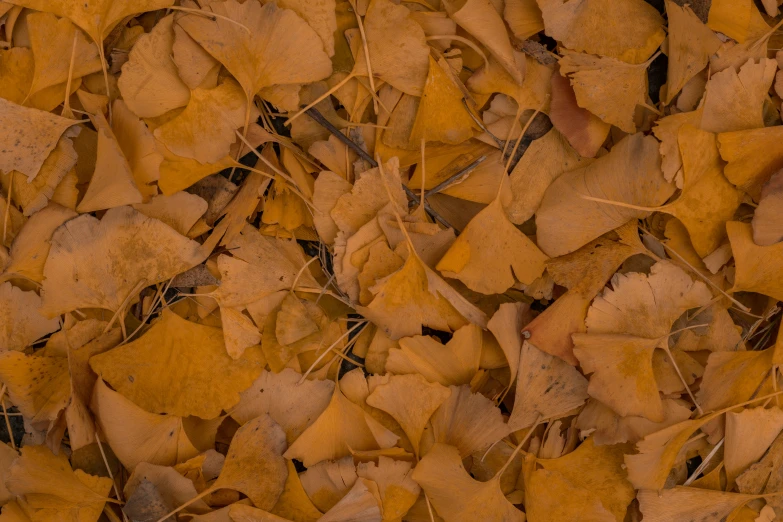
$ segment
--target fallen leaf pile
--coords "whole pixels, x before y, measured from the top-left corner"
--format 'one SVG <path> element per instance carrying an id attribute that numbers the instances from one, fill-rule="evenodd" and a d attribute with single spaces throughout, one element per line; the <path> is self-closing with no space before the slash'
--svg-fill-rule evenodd
<path id="1" fill-rule="evenodd" d="M 783 519 L 783 147 L 783 61 L 779 0 L 0 0 L 0 388 L 0 522 L 571 522 L 766 522 Z"/>

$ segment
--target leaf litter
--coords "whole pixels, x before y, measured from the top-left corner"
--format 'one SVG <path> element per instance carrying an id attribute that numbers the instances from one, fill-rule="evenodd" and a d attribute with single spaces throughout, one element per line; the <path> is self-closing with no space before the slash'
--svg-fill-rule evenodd
<path id="1" fill-rule="evenodd" d="M 311 0 L 83 0 L 8 0 L 0 3 L 0 344 L 0 521 L 158 522 L 585 521 L 762 521 L 783 520 L 783 334 L 783 200 L 781 15 L 776 0 L 663 1 L 623 0 Z"/>

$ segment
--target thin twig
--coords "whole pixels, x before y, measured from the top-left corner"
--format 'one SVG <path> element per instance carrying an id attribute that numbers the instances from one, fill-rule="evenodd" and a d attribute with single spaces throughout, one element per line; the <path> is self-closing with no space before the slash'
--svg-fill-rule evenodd
<path id="1" fill-rule="evenodd" d="M 450 186 L 456 181 L 472 171 L 488 157 L 486 155 L 482 155 L 471 163 L 461 169 L 456 173 L 434 187 L 428 190 L 424 194 L 425 198 L 437 193 Z"/>

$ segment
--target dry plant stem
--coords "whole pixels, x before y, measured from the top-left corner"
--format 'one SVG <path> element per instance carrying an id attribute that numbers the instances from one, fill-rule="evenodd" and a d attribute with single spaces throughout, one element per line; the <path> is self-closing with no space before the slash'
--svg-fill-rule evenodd
<path id="1" fill-rule="evenodd" d="M 519 120 L 523 111 L 522 106 L 518 104 L 518 108 L 511 125 L 507 133 L 505 141 L 503 145 L 502 153 L 502 157 L 506 157 L 508 149 L 508 147 L 512 140 L 511 139 L 513 135 L 515 128 L 519 122 Z"/>
<path id="2" fill-rule="evenodd" d="M 649 232 L 641 227 L 638 227 L 640 231 L 652 237 L 662 245 L 664 249 L 675 256 L 683 263 L 691 269 L 691 271 L 720 293 L 722 294 L 743 311 L 749 312 L 749 308 L 748 308 L 719 287 L 694 267 L 677 252 L 665 243 L 659 240 Z"/>
<path id="3" fill-rule="evenodd" d="M 726 438 L 722 438 L 714 447 L 688 479 L 684 482 L 683 486 L 689 486 L 700 475 L 723 444 Z"/>
<path id="4" fill-rule="evenodd" d="M 324 358 L 326 354 L 330 353 L 334 348 L 340 341 L 348 336 L 355 330 L 361 326 L 364 326 L 368 322 L 365 320 L 359 322 L 351 328 L 344 333 L 327 348 L 311 365 L 298 382 L 297 385 L 301 385 L 319 362 Z M 352 363 L 359 365 L 356 361 L 351 360 Z M 342 352 L 339 353 L 342 355 Z"/>
<path id="5" fill-rule="evenodd" d="M 111 522 L 120 522 L 120 520 L 108 504 L 103 507 L 103 512 L 109 520 Z M 123 516 L 125 516 L 124 514 L 123 512 Z"/>
<path id="6" fill-rule="evenodd" d="M 205 17 L 215 21 L 218 19 L 224 20 L 239 26 L 246 30 L 247 32 L 251 32 L 249 28 L 243 24 L 237 21 L 222 15 L 216 13 L 210 12 L 205 11 L 201 9 L 190 8 L 178 6 L 170 6 L 166 8 L 170 10 L 175 10 L 184 12 Z"/>
<path id="7" fill-rule="evenodd" d="M 469 115 L 476 125 L 494 141 L 499 148 L 504 147 L 505 142 L 493 134 L 486 126 L 473 112 L 470 108 L 466 99 L 462 97 L 462 102 L 468 112 Z"/>
<path id="8" fill-rule="evenodd" d="M 508 159 L 504 169 L 505 173 L 508 174 L 511 163 L 517 152 L 518 148 L 524 137 L 528 129 L 537 116 L 542 110 L 547 101 L 549 96 L 547 95 L 538 108 L 534 112 L 530 118 L 528 119 L 517 140 Z"/>
<path id="9" fill-rule="evenodd" d="M 155 522 L 164 522 L 171 517 L 185 508 L 199 500 L 211 494 L 219 489 L 213 486 L 206 489 L 197 495 L 167 514 L 166 514 Z"/>
<path id="10" fill-rule="evenodd" d="M 146 323 L 152 315 L 154 313 L 155 309 L 163 295 L 169 288 L 173 280 L 174 279 L 170 279 L 162 292 L 159 290 L 154 298 L 149 311 L 136 329 L 121 342 L 118 346 L 125 344 L 131 340 L 141 329 Z"/>
<path id="11" fill-rule="evenodd" d="M 104 84 L 106 91 L 106 96 L 110 96 L 110 92 L 108 76 L 108 66 L 105 55 L 105 51 L 103 47 L 103 41 L 99 42 L 96 42 L 99 52 L 104 80 Z M 112 122 L 112 108 L 110 103 L 107 107 L 108 113 L 108 119 L 110 126 Z"/>
<path id="12" fill-rule="evenodd" d="M 498 471 L 493 478 L 499 480 L 502 475 L 508 467 L 519 452 L 524 444 L 526 443 L 543 419 L 541 414 L 539 414 L 536 419 L 534 423 L 530 428 L 523 439 L 516 447 L 510 456 L 506 461 L 502 467 Z"/>
<path id="13" fill-rule="evenodd" d="M 456 173 L 431 189 L 427 190 L 424 194 L 425 198 L 440 192 L 471 172 L 487 158 L 487 155 L 482 155 L 468 165 L 462 168 Z"/>
<path id="14" fill-rule="evenodd" d="M 7 385 L 3 384 L 2 388 L 0 388 L 0 405 L 2 408 L 2 410 L 12 449 L 16 450 L 17 448 L 16 444 L 14 440 L 12 429 L 10 422 L 9 415 L 6 408 L 4 395 L 7 389 Z"/>
<path id="15" fill-rule="evenodd" d="M 7 194 L 6 206 L 4 216 L 2 242 L 3 246 L 6 242 L 7 236 L 7 230 L 8 224 L 10 217 L 10 210 L 12 202 L 11 197 L 13 185 L 14 176 L 10 175 L 9 186 Z"/>
<path id="16" fill-rule="evenodd" d="M 139 293 L 144 286 L 146 286 L 147 280 L 143 279 L 137 283 L 122 302 L 117 310 L 114 314 L 111 319 L 108 323 L 103 332 L 104 333 L 108 332 L 111 328 L 120 315 L 124 313 L 124 311 L 127 306 L 129 301 Z M 121 321 L 121 324 L 124 324 L 124 321 Z"/>
<path id="17" fill-rule="evenodd" d="M 313 257 L 303 265 L 296 275 L 293 282 L 291 286 L 290 293 L 292 294 L 296 291 L 296 286 L 300 277 L 310 264 L 316 260 L 318 260 L 318 257 Z"/>
<path id="18" fill-rule="evenodd" d="M 113 488 L 116 496 L 118 500 L 122 501 L 122 496 L 117 485 L 110 467 L 101 441 L 97 429 L 95 432 L 95 438 L 105 466 L 105 468 L 109 476 L 112 481 Z M 123 519 L 127 522 L 128 520 L 127 516 L 122 510 Z"/>
<path id="19" fill-rule="evenodd" d="M 67 77 L 66 88 L 64 98 L 63 111 L 62 109 L 61 115 L 68 113 L 72 115 L 72 112 L 70 106 L 70 90 L 73 77 L 73 73 L 75 64 L 75 53 L 76 55 L 78 33 L 75 33 L 73 41 L 71 57 L 69 65 L 68 78 Z"/>

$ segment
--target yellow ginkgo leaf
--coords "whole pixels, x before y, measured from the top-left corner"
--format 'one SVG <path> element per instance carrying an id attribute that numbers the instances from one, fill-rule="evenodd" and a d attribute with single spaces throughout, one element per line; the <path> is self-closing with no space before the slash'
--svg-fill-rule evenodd
<path id="1" fill-rule="evenodd" d="M 602 506 L 613 515 L 618 522 L 624 520 L 626 509 L 635 496 L 634 488 L 627 480 L 623 462 L 624 454 L 630 451 L 630 445 L 596 445 L 592 437 L 586 440 L 575 450 L 562 457 L 554 459 L 537 459 L 537 464 L 542 466 L 547 471 L 559 473 L 567 482 L 585 492 L 590 492 L 591 498 L 598 498 Z"/>
<path id="2" fill-rule="evenodd" d="M 645 519 L 651 522 L 667 522 L 675 520 L 724 520 L 739 507 L 755 499 L 761 498 L 761 495 L 751 495 L 705 489 L 694 487 L 676 486 L 672 489 L 654 490 L 641 490 L 638 495 L 639 507 Z"/>
<path id="3" fill-rule="evenodd" d="M 207 13 L 212 12 L 222 16 L 213 20 L 202 16 L 190 15 L 180 18 L 177 22 L 187 33 L 216 59 L 221 62 L 240 84 L 246 95 L 245 127 L 248 123 L 253 98 L 262 88 L 271 86 L 308 83 L 327 78 L 332 72 L 331 62 L 324 51 L 321 40 L 314 30 L 292 10 L 280 8 L 273 2 L 262 5 L 255 1 L 240 3 L 235 0 L 228 0 L 224 2 L 209 4 Z"/>
<path id="4" fill-rule="evenodd" d="M 425 86 L 429 64 L 429 50 L 423 29 L 413 20 L 410 10 L 389 0 L 372 0 L 367 8 L 364 22 L 367 42 L 367 49 L 373 74 L 404 93 L 414 96 L 421 96 Z M 357 64 L 365 64 L 365 59 L 356 59 Z"/>
<path id="5" fill-rule="evenodd" d="M 594 158 L 605 141 L 611 127 L 589 111 L 580 107 L 577 102 L 575 93 L 569 79 L 557 74 L 551 74 L 551 104 L 549 115 L 554 127 L 564 136 L 575 150 L 584 158 Z"/>
<path id="6" fill-rule="evenodd" d="M 11 351 L 9 350 L 21 351 L 38 339 L 49 333 L 56 331 L 60 327 L 57 319 L 48 319 L 40 313 L 41 299 L 34 291 L 26 292 L 8 282 L 0 284 L 0 352 Z"/>
<path id="7" fill-rule="evenodd" d="M 703 130 L 718 133 L 760 128 L 764 126 L 763 106 L 775 75 L 777 64 L 773 59 L 761 59 L 758 63 L 751 58 L 737 72 L 732 66 L 712 75 L 706 85 L 706 91 L 701 107 L 703 114 L 699 127 Z"/>
<path id="8" fill-rule="evenodd" d="M 730 406 L 750 399 L 756 394 L 764 394 L 773 392 L 773 385 L 765 377 L 776 362 L 774 347 L 764 350 L 718 352 L 710 353 L 699 390 L 696 397 L 703 409 L 707 411 Z"/>
<path id="9" fill-rule="evenodd" d="M 63 133 L 78 122 L 74 120 L 58 116 L 54 114 L 36 109 L 28 108 L 0 98 L 0 124 L 6 130 L 0 139 L 0 171 L 7 172 L 14 170 L 22 173 L 31 181 L 35 178 L 49 154 L 55 149 Z M 78 129 L 74 131 L 70 131 L 65 135 L 71 137 L 78 134 Z"/>
<path id="10" fill-rule="evenodd" d="M 474 133 L 475 124 L 469 114 L 466 106 L 462 101 L 464 95 L 438 63 L 430 57 L 429 64 L 429 71 L 411 132 L 410 139 L 411 144 L 418 144 L 422 139 L 426 141 L 435 141 L 451 144 L 459 144 L 471 138 Z"/>
<path id="11" fill-rule="evenodd" d="M 159 195 L 152 197 L 148 203 L 137 204 L 132 207 L 148 217 L 159 220 L 185 236 L 208 209 L 208 203 L 199 196 L 186 192 L 178 192 L 169 196 Z M 114 111 L 115 121 L 118 113 Z"/>
<path id="12" fill-rule="evenodd" d="M 317 2 L 313 2 L 301 0 L 283 0 L 278 2 L 280 7 L 291 10 L 304 19 L 315 31 L 322 40 L 324 50 L 329 57 L 335 56 L 335 34 L 338 28 L 335 0 L 320 0 Z"/>
<path id="13" fill-rule="evenodd" d="M 637 105 L 646 105 L 648 87 L 646 70 L 650 61 L 635 66 L 613 58 L 565 51 L 559 62 L 561 75 L 569 75 L 579 106 L 585 108 L 605 122 L 616 126 L 627 133 L 637 132 L 634 117 Z"/>
<path id="14" fill-rule="evenodd" d="M 167 466 L 188 460 L 207 448 L 197 449 L 187 432 L 188 425 L 194 425 L 187 419 L 171 415 L 158 415 L 144 411 L 118 393 L 111 390 L 99 379 L 95 385 L 90 407 L 106 441 L 122 464 L 131 471 L 138 464 L 142 462 Z"/>
<path id="15" fill-rule="evenodd" d="M 53 196 L 57 187 L 67 175 L 73 171 L 78 159 L 78 155 L 73 146 L 72 140 L 66 137 L 62 137 L 55 148 L 47 157 L 37 175 L 30 183 L 22 173 L 16 171 L 12 171 L 6 174 L 0 172 L 0 180 L 7 194 L 10 189 L 12 200 L 22 207 L 24 216 L 30 216 L 44 208 Z"/>
<path id="16" fill-rule="evenodd" d="M 752 223 L 754 243 L 763 246 L 770 246 L 783 240 L 783 220 L 779 220 L 779 216 L 783 214 L 783 174 L 778 170 L 765 185 L 762 190 L 759 204 L 755 211 Z"/>
<path id="17" fill-rule="evenodd" d="M 295 466 L 292 461 L 286 460 L 288 472 L 284 488 L 275 505 L 270 511 L 274 514 L 289 520 L 295 520 L 301 522 L 315 522 L 322 516 L 322 512 L 311 501 L 303 487 Z"/>
<path id="18" fill-rule="evenodd" d="M 577 417 L 576 426 L 582 430 L 593 429 L 592 437 L 597 445 L 615 444 L 629 442 L 636 442 L 648 435 L 690 418 L 691 412 L 685 401 L 670 399 L 664 399 L 664 422 L 654 423 L 642 417 L 621 417 L 608 407 L 596 400 L 590 399 Z"/>
<path id="19" fill-rule="evenodd" d="M 509 178 L 512 195 L 512 202 L 504 208 L 510 220 L 515 224 L 522 224 L 533 216 L 538 209 L 548 186 L 563 173 L 582 167 L 590 163 L 590 158 L 584 158 L 570 145 L 568 140 L 555 127 L 542 137 L 533 141 L 528 147 L 525 153 L 510 174 Z"/>
<path id="20" fill-rule="evenodd" d="M 203 164 L 215 163 L 228 154 L 231 146 L 236 140 L 235 130 L 243 126 L 245 103 L 240 85 L 230 79 L 214 89 L 196 89 L 191 94 L 190 100 L 183 112 L 154 131 L 154 136 L 172 152 L 180 156 L 194 159 Z"/>
<path id="21" fill-rule="evenodd" d="M 667 76 L 666 93 L 663 99 L 664 103 L 669 104 L 687 82 L 707 66 L 710 56 L 716 52 L 722 43 L 715 33 L 701 21 L 687 5 L 681 6 L 672 1 L 666 1 L 666 8 L 669 30 L 669 59 Z"/>
<path id="22" fill-rule="evenodd" d="M 574 351 L 585 373 L 592 373 L 587 393 L 610 407 L 622 416 L 633 415 L 642 416 L 656 422 L 663 420 L 664 412 L 652 366 L 653 351 L 659 346 L 668 352 L 668 335 L 675 320 L 687 310 L 708 304 L 712 297 L 705 283 L 693 281 L 689 275 L 671 262 L 663 261 L 653 265 L 649 276 L 640 273 L 616 274 L 612 280 L 612 290 L 606 289 L 601 297 L 596 298 L 587 315 L 587 334 L 573 333 Z"/>
<path id="23" fill-rule="evenodd" d="M 309 426 L 296 440 L 285 453 L 286 458 L 300 460 L 308 467 L 323 460 L 334 460 L 351 454 L 352 450 L 363 450 L 389 448 L 396 444 L 398 437 L 365 412 L 358 406 L 347 399 L 340 390 L 336 387 L 329 404 L 314 423 Z"/>
<path id="24" fill-rule="evenodd" d="M 41 355 L 27 355 L 13 351 L 0 354 L 0 380 L 8 389 L 8 393 L 12 403 L 35 425 L 46 429 L 68 403 L 71 395 L 71 388 L 68 369 L 68 359 L 61 357 L 49 357 Z"/>
<path id="25" fill-rule="evenodd" d="M 143 498 L 151 487 L 159 496 L 158 498 L 166 509 L 154 514 L 161 515 L 178 505 L 197 495 L 197 491 L 192 480 L 185 476 L 181 475 L 179 471 L 173 467 L 162 466 L 142 462 L 134 468 L 123 489 L 127 502 L 124 509 L 130 512 L 129 505 L 147 500 L 147 507 L 152 512 L 151 497 Z M 209 512 L 210 508 L 201 500 L 189 506 L 188 512 L 196 514 Z M 201 455 L 187 462 L 197 459 L 205 460 L 205 456 Z"/>
<path id="26" fill-rule="evenodd" d="M 755 292 L 772 297 L 778 300 L 783 300 L 783 241 L 769 246 L 760 246 L 754 243 L 752 235 L 752 228 L 750 224 L 732 221 L 727 223 L 727 231 L 735 261 L 735 278 L 733 291 L 744 291 Z"/>
<path id="27" fill-rule="evenodd" d="M 525 315 L 529 308 L 525 303 L 502 303 L 498 309 L 487 324 L 487 328 L 493 335 L 504 355 L 510 371 L 510 380 L 512 384 L 516 378 L 523 341 L 522 336 L 522 330 L 525 320 Z"/>
<path id="28" fill-rule="evenodd" d="M 419 454 L 419 442 L 425 427 L 430 418 L 435 411 L 450 395 L 450 390 L 440 384 L 427 382 L 421 375 L 399 375 L 385 377 L 383 382 L 379 383 L 366 400 L 369 405 L 389 413 L 400 425 L 411 442 L 415 453 Z"/>
<path id="29" fill-rule="evenodd" d="M 140 283 L 146 286 L 165 280 L 198 264 L 204 259 L 199 244 L 186 238 L 158 220 L 149 218 L 129 207 L 121 207 L 108 210 L 101 221 L 87 214 L 67 222 L 54 232 L 44 272 L 43 297 L 43 313 L 51 317 L 80 308 L 94 307 L 116 311 Z"/>
<path id="30" fill-rule="evenodd" d="M 647 217 L 651 212 L 585 199 L 587 197 L 627 204 L 647 206 L 661 205 L 674 193 L 674 186 L 667 183 L 661 172 L 661 163 L 657 139 L 638 133 L 624 138 L 612 148 L 611 152 L 583 168 L 566 173 L 557 178 L 546 191 L 536 216 L 538 246 L 548 255 L 554 257 L 570 253 L 601 235 L 616 228 L 632 219 Z"/>
<path id="31" fill-rule="evenodd" d="M 486 316 L 421 261 L 417 255 L 411 254 L 399 270 L 379 281 L 371 290 L 376 295 L 367 307 L 357 306 L 356 310 L 382 328 L 392 339 L 421 334 L 421 328 L 425 326 L 444 331 L 454 331 L 470 322 L 481 325 L 486 323 Z"/>
<path id="32" fill-rule="evenodd" d="M 53 232 L 66 221 L 79 215 L 75 212 L 56 204 L 51 203 L 34 214 L 27 222 L 13 242 L 9 251 L 9 260 L 5 268 L 5 277 L 13 277 L 20 276 L 39 283 L 43 280 L 43 269 L 50 247 L 50 242 Z M 13 308 L 4 308 L 9 311 Z M 23 323 L 19 318 L 19 324 Z"/>
<path id="33" fill-rule="evenodd" d="M 70 73 L 72 80 L 101 70 L 101 61 L 98 50 L 71 21 L 65 18 L 59 19 L 46 11 L 42 13 L 31 13 L 27 18 L 27 23 L 31 46 L 35 61 L 35 70 L 30 88 L 31 95 L 44 89 L 67 81 Z"/>
<path id="34" fill-rule="evenodd" d="M 309 468 L 300 475 L 302 487 L 318 509 L 325 512 L 335 506 L 342 498 L 346 496 L 357 480 L 356 466 L 352 456 L 347 456 L 338 460 L 323 461 Z"/>
<path id="35" fill-rule="evenodd" d="M 585 2 L 554 0 L 537 0 L 542 12 L 546 34 L 559 41 L 567 48 L 577 51 L 600 55 L 635 64 L 644 63 L 663 41 L 666 35 L 663 28 L 663 19 L 654 7 L 641 0 L 589 0 Z"/>
<path id="36" fill-rule="evenodd" d="M 734 483 L 736 478 L 762 457 L 776 438 L 783 428 L 783 410 L 777 407 L 766 409 L 762 407 L 757 407 L 735 412 L 727 412 L 726 417 L 724 459 L 727 478 L 727 485 L 729 489 Z"/>
<path id="37" fill-rule="evenodd" d="M 327 407 L 332 397 L 334 386 L 333 381 L 307 380 L 298 385 L 301 376 L 291 369 L 286 369 L 277 374 L 263 370 L 251 386 L 241 393 L 239 403 L 230 410 L 230 416 L 240 424 L 244 424 L 263 414 L 268 414 L 279 424 L 286 434 L 288 442 L 292 444 L 306 428 L 311 425 Z"/>
<path id="38" fill-rule="evenodd" d="M 164 8 L 173 4 L 173 0 L 139 0 L 131 3 L 125 2 L 115 2 L 111 0 L 87 0 L 76 3 L 66 0 L 13 0 L 8 3 L 54 14 L 59 16 L 68 18 L 87 33 L 100 47 L 105 37 L 122 20 L 131 15 Z"/>
<path id="39" fill-rule="evenodd" d="M 493 402 L 479 393 L 472 393 L 468 385 L 450 387 L 451 395 L 439 408 L 431 419 L 434 441 L 441 443 L 448 444 L 457 448 L 461 457 L 464 458 L 475 452 L 484 450 L 510 433 L 511 429 L 504 421 L 501 412 Z M 426 455 L 428 448 L 422 448 L 422 453 Z"/>
<path id="40" fill-rule="evenodd" d="M 709 27 L 715 31 L 720 32 L 741 43 L 758 36 L 758 29 L 756 18 L 760 18 L 762 24 L 766 24 L 752 1 L 715 0 L 710 6 L 707 23 Z M 761 32 L 766 32 L 769 27 L 765 27 Z"/>
<path id="41" fill-rule="evenodd" d="M 357 475 L 377 483 L 382 502 L 383 520 L 396 520 L 405 515 L 418 498 L 421 488 L 411 477 L 413 472 L 411 463 L 397 460 L 379 455 L 377 464 L 373 462 L 361 463 L 357 466 Z"/>
<path id="42" fill-rule="evenodd" d="M 534 425 L 538 419 L 553 419 L 567 414 L 582 405 L 587 399 L 587 380 L 575 368 L 564 361 L 540 350 L 528 342 L 524 342 L 519 360 L 519 371 L 517 381 L 514 408 L 508 422 L 509 426 L 515 431 Z"/>
<path id="43" fill-rule="evenodd" d="M 495 93 L 502 93 L 514 99 L 521 110 L 534 110 L 538 109 L 547 114 L 550 109 L 549 97 L 551 92 L 551 78 L 553 74 L 553 66 L 541 64 L 533 58 L 515 50 L 513 54 L 517 69 L 525 71 L 523 80 L 518 83 L 493 56 L 489 57 L 489 68 L 485 65 L 470 77 L 466 85 L 471 92 L 488 95 Z"/>
<path id="44" fill-rule="evenodd" d="M 160 167 L 164 157 L 158 150 L 158 145 L 152 134 L 145 124 L 130 110 L 123 100 L 114 100 L 112 107 L 113 118 L 111 129 L 130 168 L 137 188 L 146 202 L 149 197 L 157 194 L 158 190 L 154 183 L 160 179 Z"/>
<path id="45" fill-rule="evenodd" d="M 510 0 L 505 3 L 503 15 L 504 19 L 514 35 L 518 39 L 525 40 L 544 29 L 544 25 L 541 12 L 535 0 Z"/>
<path id="46" fill-rule="evenodd" d="M 98 113 L 91 119 L 98 132 L 97 157 L 94 172 L 86 191 L 77 208 L 80 213 L 101 210 L 143 202 L 143 197 L 136 184 L 132 169 L 113 131 L 103 114 Z"/>
<path id="47" fill-rule="evenodd" d="M 455 331 L 450 341 L 445 346 L 431 336 L 422 336 L 404 337 L 399 340 L 399 348 L 388 349 L 388 358 L 386 362 L 386 371 L 395 374 L 420 374 L 431 382 L 437 382 L 446 386 L 468 384 L 479 369 L 481 359 L 482 341 L 481 329 L 473 324 L 468 324 Z"/>
<path id="48" fill-rule="evenodd" d="M 354 484 L 350 491 L 333 507 L 318 520 L 321 522 L 335 522 L 367 520 L 382 520 L 381 511 L 381 498 L 376 484 L 370 480 L 360 478 Z"/>
<path id="49" fill-rule="evenodd" d="M 558 472 L 540 469 L 529 473 L 525 474 L 525 500 L 526 514 L 532 520 L 547 522 L 555 522 L 559 520 L 579 520 L 585 522 L 616 522 L 614 516 L 601 504 L 600 499 L 589 491 L 572 484 Z"/>
<path id="50" fill-rule="evenodd" d="M 457 449 L 446 444 L 435 444 L 419 463 L 412 474 L 412 478 L 419 483 L 437 512 L 448 521 L 467 521 L 480 520 L 490 522 L 523 522 L 526 516 L 510 503 L 504 496 L 500 488 L 500 475 L 486 482 L 478 482 L 470 476 L 462 465 L 461 456 Z"/>
<path id="51" fill-rule="evenodd" d="M 239 393 L 247 389 L 262 370 L 255 354 L 246 352 L 244 357 L 235 362 L 226 352 L 222 330 L 197 324 L 183 319 L 169 310 L 164 310 L 162 316 L 146 333 L 136 340 L 92 358 L 90 364 L 94 371 L 117 391 L 147 411 L 182 416 L 196 416 L 206 419 L 214 418 L 240 401 Z M 217 389 L 214 385 L 215 378 L 224 383 Z"/>
<path id="52" fill-rule="evenodd" d="M 187 105 L 190 97 L 190 89 L 179 77 L 177 68 L 172 58 L 174 39 L 173 27 L 175 15 L 169 15 L 158 22 L 149 33 L 141 35 L 128 54 L 128 60 L 122 67 L 122 73 L 119 78 L 117 84 L 126 104 L 138 117 L 149 118 L 160 116 L 169 111 Z"/>
<path id="53" fill-rule="evenodd" d="M 10 492 L 25 499 L 26 506 L 32 513 L 33 520 L 71 520 L 83 522 L 97 522 L 102 512 L 113 481 L 106 477 L 93 476 L 81 470 L 74 471 L 64 453 L 55 456 L 47 446 L 27 445 L 21 451 L 21 456 L 14 463 L 6 480 L 6 484 Z"/>
<path id="54" fill-rule="evenodd" d="M 666 180 L 675 183 L 678 188 L 682 188 L 683 183 L 682 168 L 682 159 L 678 142 L 679 130 L 685 125 L 700 126 L 702 111 L 701 108 L 694 111 L 672 114 L 657 120 L 652 130 L 654 135 L 660 142 L 660 151 L 662 158 L 662 163 L 661 167 Z"/>
<path id="55" fill-rule="evenodd" d="M 320 238 L 327 244 L 333 244 L 339 230 L 330 213 L 341 196 L 351 192 L 353 185 L 342 176 L 334 172 L 328 171 L 321 171 L 315 181 L 312 200 L 314 208 L 313 213 L 313 222 Z M 310 149 L 310 153 L 314 155 L 313 145 Z"/>
<path id="56" fill-rule="evenodd" d="M 512 46 L 502 18 L 490 0 L 448 0 L 443 2 L 443 6 L 451 18 L 476 39 L 482 43 L 511 76 L 517 84 L 521 84 L 525 73 L 524 67 L 520 69 L 515 58 Z"/>
<path id="57" fill-rule="evenodd" d="M 763 186 L 773 174 L 783 167 L 783 153 L 778 150 L 777 145 L 783 137 L 783 126 L 772 126 L 739 131 L 722 133 L 718 135 L 718 141 L 721 157 L 728 163 L 725 167 L 725 177 L 736 186 L 749 194 L 758 202 Z"/>
<path id="58" fill-rule="evenodd" d="M 508 220 L 499 198 L 497 198 L 474 217 L 438 263 L 436 267 L 444 276 L 458 279 L 472 290 L 486 294 L 498 294 L 507 291 L 517 280 L 524 284 L 530 284 L 544 272 L 546 257 L 527 236 L 520 231 Z"/>
<path id="59" fill-rule="evenodd" d="M 698 129 L 690 125 L 685 125 L 679 130 L 678 138 L 683 165 L 683 190 L 679 197 L 673 202 L 661 208 L 660 210 L 676 217 L 685 225 L 694 248 L 700 257 L 705 257 L 716 249 L 725 238 L 726 222 L 732 219 L 742 200 L 742 193 L 729 183 L 723 174 L 723 164 L 718 151 L 715 135 Z"/>

